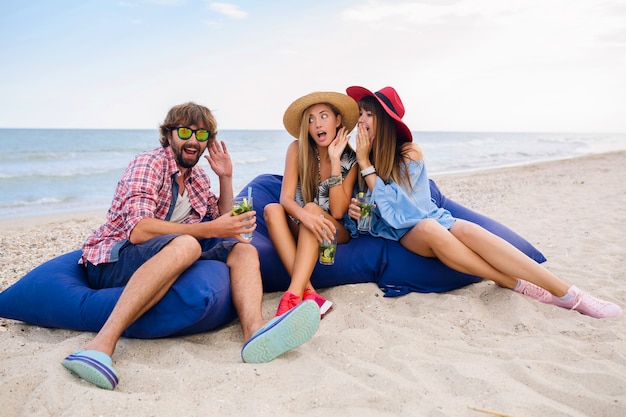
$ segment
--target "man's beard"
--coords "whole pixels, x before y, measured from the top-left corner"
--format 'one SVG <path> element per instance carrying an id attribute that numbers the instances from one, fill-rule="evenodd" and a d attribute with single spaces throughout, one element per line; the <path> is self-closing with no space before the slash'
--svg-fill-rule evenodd
<path id="1" fill-rule="evenodd" d="M 201 147 L 191 146 L 187 146 L 187 148 L 192 148 L 197 150 L 195 158 L 189 157 L 185 158 L 185 155 L 183 149 L 185 148 L 184 144 L 178 147 L 171 145 L 172 152 L 177 163 L 181 168 L 191 168 L 197 164 L 201 156 L 202 152 Z"/>

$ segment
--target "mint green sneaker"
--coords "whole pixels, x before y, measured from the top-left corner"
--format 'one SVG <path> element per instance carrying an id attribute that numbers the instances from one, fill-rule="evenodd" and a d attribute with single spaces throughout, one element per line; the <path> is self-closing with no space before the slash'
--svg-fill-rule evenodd
<path id="1" fill-rule="evenodd" d="M 307 300 L 300 303 L 286 313 L 272 319 L 255 333 L 244 345 L 241 352 L 243 363 L 267 363 L 286 352 L 303 344 L 311 339 L 319 327 L 320 321 L 320 311 L 316 302 L 312 300 Z"/>

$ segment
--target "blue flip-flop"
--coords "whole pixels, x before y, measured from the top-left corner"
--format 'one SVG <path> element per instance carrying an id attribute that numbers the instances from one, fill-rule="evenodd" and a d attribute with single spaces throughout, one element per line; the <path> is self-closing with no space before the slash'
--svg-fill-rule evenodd
<path id="1" fill-rule="evenodd" d="M 102 352 L 94 350 L 78 350 L 64 359 L 62 363 L 63 366 L 79 377 L 103 389 L 113 390 L 117 385 L 119 381 L 118 374 L 112 366 L 112 360 L 109 356 Z"/>
<path id="2" fill-rule="evenodd" d="M 283 315 L 274 318 L 261 328 L 244 344 L 241 354 L 244 363 L 265 363 L 270 361 L 286 352 L 299 346 L 311 339 L 318 329 L 320 322 L 320 311 L 316 302 L 312 300 L 305 300 Z"/>

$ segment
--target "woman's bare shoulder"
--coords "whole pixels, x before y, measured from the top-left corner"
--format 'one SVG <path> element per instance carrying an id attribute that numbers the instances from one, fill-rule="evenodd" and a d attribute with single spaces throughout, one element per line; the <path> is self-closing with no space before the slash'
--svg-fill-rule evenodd
<path id="1" fill-rule="evenodd" d="M 291 142 L 288 146 L 286 153 L 287 158 L 297 158 L 299 151 L 298 144 L 298 140 Z"/>
<path id="2" fill-rule="evenodd" d="M 408 142 L 403 144 L 401 150 L 402 155 L 405 161 L 407 162 L 411 160 L 417 161 L 423 159 L 423 153 L 421 147 L 417 144 L 412 142 Z"/>

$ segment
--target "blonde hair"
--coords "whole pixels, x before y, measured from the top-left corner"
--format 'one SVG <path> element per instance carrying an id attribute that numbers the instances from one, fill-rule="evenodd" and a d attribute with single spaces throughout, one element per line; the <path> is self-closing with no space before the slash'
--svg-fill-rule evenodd
<path id="1" fill-rule="evenodd" d="M 319 176 L 316 150 L 314 148 L 316 145 L 309 136 L 308 129 L 308 116 L 305 111 L 302 116 L 298 144 L 298 174 L 303 200 L 305 204 L 314 201 L 317 196 Z"/>

